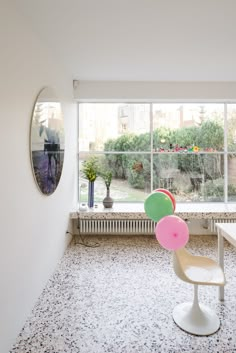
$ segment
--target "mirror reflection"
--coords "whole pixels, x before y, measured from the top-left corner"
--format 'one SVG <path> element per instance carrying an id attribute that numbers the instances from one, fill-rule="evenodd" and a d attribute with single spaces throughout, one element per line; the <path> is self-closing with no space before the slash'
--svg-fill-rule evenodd
<path id="1" fill-rule="evenodd" d="M 35 104 L 32 117 L 31 126 L 31 159 L 35 180 L 41 192 L 46 195 L 52 194 L 56 189 L 61 177 L 64 158 L 64 124 L 61 104 L 56 97 L 52 89 L 47 87 L 40 91 Z"/>

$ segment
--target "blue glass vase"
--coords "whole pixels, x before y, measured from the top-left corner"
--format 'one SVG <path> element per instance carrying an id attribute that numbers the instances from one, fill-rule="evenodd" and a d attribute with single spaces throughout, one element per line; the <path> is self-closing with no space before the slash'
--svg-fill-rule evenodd
<path id="1" fill-rule="evenodd" d="M 88 190 L 88 206 L 89 208 L 93 208 L 94 206 L 94 181 L 89 181 Z"/>

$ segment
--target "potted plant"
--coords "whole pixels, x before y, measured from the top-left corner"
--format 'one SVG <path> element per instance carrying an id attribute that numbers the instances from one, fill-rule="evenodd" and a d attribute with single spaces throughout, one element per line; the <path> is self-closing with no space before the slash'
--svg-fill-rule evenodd
<path id="1" fill-rule="evenodd" d="M 90 156 L 86 161 L 83 161 L 82 166 L 82 174 L 86 180 L 87 179 L 89 181 L 88 188 L 88 207 L 92 208 L 94 205 L 94 183 L 98 175 L 98 158 L 94 156 Z"/>
<path id="2" fill-rule="evenodd" d="M 112 208 L 113 204 L 113 200 L 110 196 L 110 187 L 112 179 L 113 176 L 111 171 L 102 171 L 101 170 L 100 175 L 104 181 L 104 182 L 106 186 L 107 192 L 106 196 L 103 201 L 103 204 L 105 208 Z"/>

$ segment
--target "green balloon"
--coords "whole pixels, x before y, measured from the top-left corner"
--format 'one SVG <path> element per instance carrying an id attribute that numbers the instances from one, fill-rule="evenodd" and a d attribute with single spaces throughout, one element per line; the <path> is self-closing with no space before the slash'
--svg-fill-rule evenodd
<path id="1" fill-rule="evenodd" d="M 166 216 L 171 215 L 174 213 L 173 206 L 173 204 L 169 196 L 162 192 L 152 192 L 146 199 L 144 203 L 144 208 L 145 212 L 149 218 L 156 222 L 157 222 L 162 218 Z"/>

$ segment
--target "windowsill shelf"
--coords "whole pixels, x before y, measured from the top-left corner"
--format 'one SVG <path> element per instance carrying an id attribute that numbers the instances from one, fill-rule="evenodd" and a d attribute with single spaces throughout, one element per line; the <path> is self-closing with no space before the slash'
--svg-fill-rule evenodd
<path id="1" fill-rule="evenodd" d="M 146 214 L 144 210 L 144 203 L 131 203 L 127 204 L 123 203 L 114 203 L 113 208 L 109 209 L 104 208 L 102 204 L 97 204 L 94 208 L 83 211 L 75 211 L 70 213 L 70 219 L 78 219 L 78 217 L 81 219 L 102 219 L 106 220 L 113 219 L 149 219 Z M 236 219 L 236 203 L 177 203 L 175 212 L 173 213 L 177 216 L 184 219 L 220 219 Z"/>

